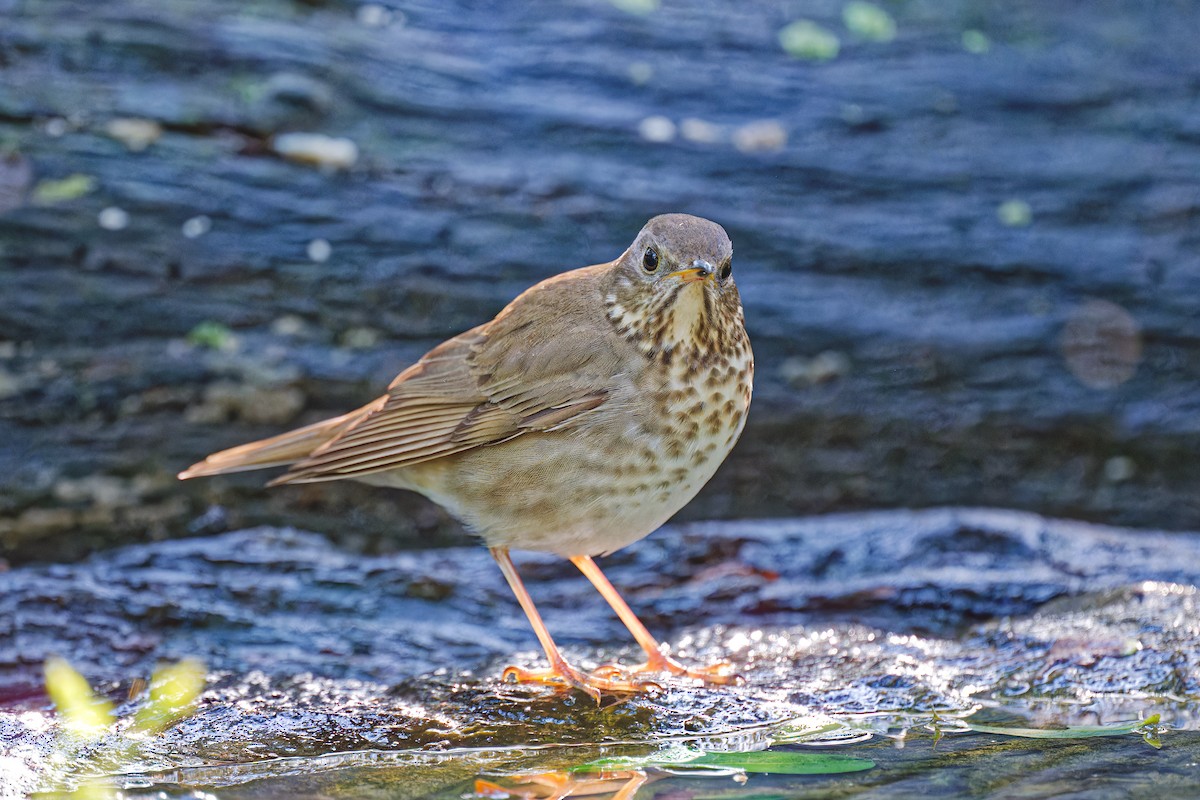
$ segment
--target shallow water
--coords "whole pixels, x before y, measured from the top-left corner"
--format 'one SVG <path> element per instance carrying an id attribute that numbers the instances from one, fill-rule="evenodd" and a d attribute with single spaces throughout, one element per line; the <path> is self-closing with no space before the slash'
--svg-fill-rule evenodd
<path id="1" fill-rule="evenodd" d="M 825 797 L 832 796 L 1099 797 L 1200 791 L 1200 612 L 1200 536 L 1120 531 L 1002 512 L 937 511 L 669 529 L 611 561 L 613 580 L 683 660 L 705 663 L 728 657 L 747 682 L 738 688 L 705 688 L 670 680 L 660 694 L 595 705 L 582 696 L 499 682 L 505 663 L 538 664 L 533 638 L 484 551 L 468 549 L 365 558 L 342 553 L 316 535 L 267 529 L 128 548 L 75 565 L 17 569 L 0 577 L 0 619 L 13 620 L 12 635 L 0 638 L 0 772 L 16 794 L 94 786 L 98 796 L 182 797 L 205 791 L 220 797 L 420 797 L 589 795 L 636 789 L 637 797 Z M 583 579 L 549 559 L 531 558 L 520 565 L 569 657 L 588 668 L 613 658 L 632 664 L 638 654 Z M 679 746 L 705 752 L 833 753 L 867 760 L 862 771 L 836 775 L 672 774 L 660 763 L 555 775 L 602 757 L 649 757 Z M 120 723 L 96 742 L 64 736 L 40 687 L 40 661 L 53 652 L 67 657 L 116 708 Z M 131 736 L 128 722 L 146 697 L 140 686 L 156 660 L 196 657 L 207 663 L 208 686 L 190 714 L 157 736 Z M 1032 738 L 1029 730 L 1063 728 L 1067 738 Z"/>

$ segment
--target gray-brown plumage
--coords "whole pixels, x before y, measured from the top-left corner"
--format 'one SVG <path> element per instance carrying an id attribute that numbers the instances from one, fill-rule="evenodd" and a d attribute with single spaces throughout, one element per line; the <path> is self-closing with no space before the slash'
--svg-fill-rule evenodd
<path id="1" fill-rule="evenodd" d="M 519 296 L 491 321 L 443 343 L 395 378 L 385 395 L 351 413 L 268 439 L 217 453 L 180 474 L 181 479 L 285 465 L 290 469 L 271 484 L 301 483 L 349 478 L 418 491 L 447 508 L 488 543 L 526 610 L 553 665 L 541 674 L 510 668 L 508 677 L 566 683 L 589 692 L 637 690 L 649 684 L 616 667 L 586 676 L 563 662 L 510 563 L 508 548 L 544 550 L 572 559 L 599 588 L 650 654 L 647 667 L 727 683 L 727 670 L 691 671 L 666 658 L 591 561 L 591 556 L 616 550 L 649 534 L 693 497 L 721 463 L 740 434 L 750 402 L 753 360 L 731 267 L 732 248 L 723 228 L 707 220 L 671 213 L 650 219 L 628 250 L 612 262 L 567 272 L 539 283 Z"/>

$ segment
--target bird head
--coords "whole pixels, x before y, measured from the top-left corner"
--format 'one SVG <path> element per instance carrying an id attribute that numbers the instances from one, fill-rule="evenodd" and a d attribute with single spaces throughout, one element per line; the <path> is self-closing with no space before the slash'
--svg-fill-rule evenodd
<path id="1" fill-rule="evenodd" d="M 698 353 L 729 346 L 731 338 L 744 335 L 742 305 L 732 274 L 732 245 L 724 229 L 713 221 L 685 214 L 669 214 L 653 217 L 643 228 L 629 248 L 613 264 L 612 284 L 607 297 L 609 319 L 628 337 L 635 338 L 650 354 Z"/>

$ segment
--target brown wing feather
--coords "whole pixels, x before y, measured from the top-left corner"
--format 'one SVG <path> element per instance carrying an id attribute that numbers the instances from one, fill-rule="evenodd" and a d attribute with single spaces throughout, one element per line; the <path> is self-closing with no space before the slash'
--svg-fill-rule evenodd
<path id="1" fill-rule="evenodd" d="M 342 416 L 325 420 L 269 438 L 227 449 L 211 455 L 180 473 L 177 477 L 182 480 L 198 477 L 241 472 L 291 464 L 304 458 L 366 416 L 375 403 Z"/>
<path id="2" fill-rule="evenodd" d="M 361 417 L 270 484 L 325 481 L 402 468 L 537 431 L 561 430 L 603 404 L 607 396 L 599 376 L 612 376 L 615 354 L 578 335 L 580 314 L 593 313 L 601 304 L 574 285 L 571 296 L 548 299 L 561 313 L 540 321 L 541 336 L 530 339 L 525 304 L 532 296 L 547 293 L 562 294 L 568 285 L 553 278 L 522 295 L 493 321 L 442 344 L 396 378 L 371 413 Z M 536 301 L 545 306 L 547 297 Z"/>

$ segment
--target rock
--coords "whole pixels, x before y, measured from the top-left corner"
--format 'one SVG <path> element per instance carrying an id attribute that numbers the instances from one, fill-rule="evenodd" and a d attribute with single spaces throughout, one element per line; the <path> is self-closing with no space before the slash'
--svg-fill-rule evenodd
<path id="1" fill-rule="evenodd" d="M 140 152 L 146 149 L 160 138 L 162 134 L 162 128 L 157 121 L 147 119 L 131 118 L 116 118 L 106 123 L 104 130 L 112 138 L 122 143 L 132 152 Z"/>
<path id="2" fill-rule="evenodd" d="M 341 137 L 330 137 L 320 133 L 282 133 L 274 137 L 272 147 L 276 153 L 290 160 L 326 169 L 348 169 L 356 163 L 358 158 L 358 149 L 354 141 Z M 314 261 L 323 261 L 324 259 L 313 258 Z"/>
<path id="3" fill-rule="evenodd" d="M 897 736 L 924 753 L 935 708 L 947 727 L 940 747 L 961 748 L 956 720 L 984 704 L 991 718 L 1026 727 L 1126 722 L 1161 713 L 1167 749 L 1196 750 L 1200 671 L 1200 534 L 1119 530 L 1002 511 L 946 509 L 762 522 L 705 523 L 669 528 L 603 563 L 636 612 L 685 660 L 731 659 L 748 683 L 735 689 L 701 689 L 670 680 L 661 696 L 636 698 L 603 710 L 547 689 L 506 685 L 497 679 L 504 663 L 539 664 L 536 640 L 485 549 L 474 547 L 374 556 L 351 555 L 317 534 L 266 528 L 120 548 L 75 564 L 18 567 L 0 574 L 0 758 L 16 759 L 28 792 L 56 780 L 49 753 L 60 746 L 40 692 L 42 660 L 61 654 L 128 717 L 137 704 L 127 699 L 158 661 L 198 657 L 208 665 L 208 687 L 194 713 L 159 736 L 131 741 L 116 731 L 78 762 L 130 747 L 108 772 L 143 763 L 148 786 L 179 779 L 192 788 L 328 774 L 371 754 L 375 768 L 414 769 L 414 761 L 442 754 L 441 781 L 450 781 L 448 761 L 464 766 L 463 781 L 488 768 L 510 774 L 523 763 L 549 770 L 554 750 L 522 755 L 522 748 L 541 745 L 571 748 L 564 767 L 594 758 L 587 746 L 602 742 L 609 752 L 647 753 L 666 738 L 732 750 L 762 747 L 771 728 L 792 719 L 824 720 L 831 743 L 844 736 L 860 742 L 852 752 L 886 760 Z M 630 664 L 639 655 L 600 597 L 568 563 L 543 556 L 520 556 L 519 567 L 567 655 L 586 667 L 614 658 Z M 466 747 L 509 753 L 508 761 L 475 761 L 462 755 Z M 878 780 L 901 780 L 911 769 L 882 770 Z"/>
<path id="4" fill-rule="evenodd" d="M 842 40 L 832 60 L 792 59 L 777 38 L 791 20 L 770 5 L 665 3 L 643 18 L 609 6 L 566 8 L 429 6 L 402 24 L 360 4 L 264 0 L 252 16 L 235 0 L 212 0 L 202 16 L 168 3 L 149 22 L 139 4 L 44 0 L 5 16 L 0 114 L 0 165 L 0 342 L 20 345 L 0 384 L 0 511 L 8 531 L 29 508 L 53 509 L 60 502 L 28 476 L 47 472 L 120 479 L 173 473 L 212 451 L 361 406 L 430 347 L 487 319 L 537 279 L 617 255 L 649 215 L 672 209 L 708 215 L 728 227 L 758 367 L 754 404 L 742 442 L 683 518 L 780 516 L 841 510 L 983 503 L 1137 527 L 1200 529 L 1200 434 L 1197 215 L 1200 115 L 1184 86 L 1199 79 L 1192 32 L 1200 26 L 1200 5 L 1119 3 L 1102 14 L 1072 13 L 1055 4 L 1018 2 L 1007 15 L 981 14 L 965 0 L 934 4 L 920 14 L 888 3 L 897 39 L 862 42 L 845 31 L 842 3 L 806 10 L 816 31 Z M 162 526 L 179 536 L 214 503 L 228 509 L 235 527 L 257 522 L 327 527 L 331 535 L 382 550 L 465 537 L 421 499 L 355 485 L 268 492 L 252 477 L 177 485 L 186 512 Z M 185 409 L 250 380 L 213 354 L 180 343 L 203 324 L 295 368 L 291 379 L 260 382 L 287 392 L 277 423 L 218 403 L 198 414 L 221 427 L 189 422 Z M 148 538 L 150 532 L 121 524 L 84 535 L 72 527 L 7 541 L 4 557 L 17 564 Z M 348 139 L 330 172 L 273 156 L 271 137 L 295 132 Z M 133 154 L 103 131 L 113 119 L 154 120 L 166 133 L 145 152 Z M 668 140 L 648 143 L 638 125 L 656 116 L 672 127 Z M 96 222 L 107 207 L 130 215 L 124 230 L 104 230 Z M 1092 300 L 1112 304 L 1128 317 L 1094 317 Z M 318 239 L 330 244 L 328 261 L 310 260 L 307 247 Z M 520 31 L 522 47 L 497 46 L 497 31 Z M 306 322 L 301 337 L 272 327 L 290 317 Z M 1118 455 L 1138 466 L 1132 473 L 1107 466 Z"/>

